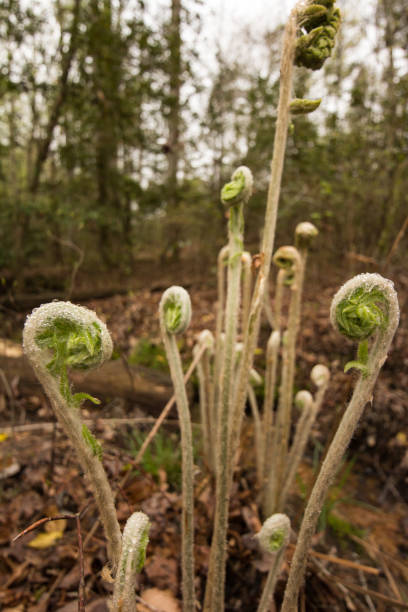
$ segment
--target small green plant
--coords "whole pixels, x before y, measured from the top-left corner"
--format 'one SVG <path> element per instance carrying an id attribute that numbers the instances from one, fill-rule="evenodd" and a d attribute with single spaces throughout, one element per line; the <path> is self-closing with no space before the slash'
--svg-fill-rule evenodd
<path id="1" fill-rule="evenodd" d="M 166 371 L 168 370 L 167 358 L 162 346 L 150 341 L 148 338 L 140 338 L 130 355 L 128 360 L 131 365 L 138 365 L 159 370 Z"/>
<path id="2" fill-rule="evenodd" d="M 159 431 L 144 454 L 141 463 L 142 468 L 145 472 L 150 473 L 158 482 L 160 470 L 164 470 L 167 476 L 167 480 L 170 485 L 176 489 L 180 489 L 181 483 L 181 456 L 180 439 L 177 433 L 173 433 L 169 434 L 163 431 Z M 134 430 L 129 438 L 129 451 L 136 456 L 146 437 L 146 434 Z"/>

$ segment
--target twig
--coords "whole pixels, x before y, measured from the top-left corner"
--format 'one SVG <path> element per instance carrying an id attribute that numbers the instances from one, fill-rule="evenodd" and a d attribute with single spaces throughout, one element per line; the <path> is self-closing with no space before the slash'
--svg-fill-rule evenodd
<path id="1" fill-rule="evenodd" d="M 10 429 L 14 439 L 16 424 L 15 426 L 16 418 L 16 405 L 14 395 L 10 385 L 4 372 L 0 367 L 0 377 L 2 381 L 5 391 L 9 398 L 11 409 L 11 419 L 12 425 Z"/>
<path id="2" fill-rule="evenodd" d="M 368 595 L 373 598 L 398 608 L 408 610 L 408 605 L 402 602 L 386 596 L 370 589 L 363 588 L 358 585 L 344 581 L 336 576 L 331 575 L 325 577 L 330 581 L 334 582 L 337 584 L 342 585 L 350 590 L 364 595 Z"/>
<path id="3" fill-rule="evenodd" d="M 82 538 L 80 522 L 80 513 L 76 513 L 75 517 L 76 519 L 77 534 L 78 538 L 79 561 L 80 577 L 79 581 L 78 596 L 78 612 L 85 612 L 85 589 L 84 568 L 83 545 Z"/>
<path id="4" fill-rule="evenodd" d="M 140 417 L 135 418 L 114 418 L 98 419 L 98 423 L 116 426 L 115 425 L 119 426 L 124 424 L 145 425 L 151 424 L 157 422 L 157 419 L 153 417 Z M 15 427 L 15 433 L 35 431 L 36 429 L 52 432 L 54 426 L 54 422 L 39 422 L 37 423 L 30 423 Z M 3 433 L 11 433 L 12 428 L 8 426 L 4 426 L 0 425 L 0 431 Z M 178 419 L 172 419 L 167 421 L 167 425 L 171 425 L 178 426 Z M 83 422 L 88 425 L 92 425 L 96 422 L 92 419 L 84 419 Z M 192 423 L 192 427 L 201 428 L 201 423 Z M 61 426 L 56 421 L 57 428 Z"/>
<path id="5" fill-rule="evenodd" d="M 382 572 L 378 569 L 366 565 L 362 565 L 358 563 L 344 559 L 343 559 L 330 555 L 311 550 L 309 554 L 312 556 L 335 564 L 344 566 L 373 575 L 378 575 Z"/>
<path id="6" fill-rule="evenodd" d="M 76 277 L 79 269 L 84 261 L 85 254 L 83 250 L 76 244 L 69 240 L 60 238 L 54 235 L 50 232 L 47 234 L 54 240 L 62 245 L 72 249 L 77 252 L 79 256 L 78 260 L 74 263 L 71 274 L 70 282 L 68 288 L 66 292 L 65 299 L 67 300 L 71 299 L 71 298 L 75 284 Z"/>
<path id="7" fill-rule="evenodd" d="M 364 594 L 364 598 L 370 611 L 371 612 L 376 612 L 373 602 L 369 594 Z M 367 589 L 367 582 L 363 572 L 359 571 L 358 570 L 359 577 L 362 584 L 365 589 Z"/>
<path id="8" fill-rule="evenodd" d="M 408 227 L 408 216 L 407 216 L 401 228 L 398 233 L 390 250 L 387 256 L 384 266 L 384 270 L 387 270 L 391 260 L 394 254 L 397 249 L 399 244 L 403 237 Z"/>

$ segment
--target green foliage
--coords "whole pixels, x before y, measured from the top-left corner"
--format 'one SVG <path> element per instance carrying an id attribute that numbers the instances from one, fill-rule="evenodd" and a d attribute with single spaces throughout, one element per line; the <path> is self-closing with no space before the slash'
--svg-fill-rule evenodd
<path id="1" fill-rule="evenodd" d="M 321 99 L 302 99 L 297 98 L 292 100 L 290 106 L 290 111 L 292 115 L 299 115 L 308 114 L 312 112 L 318 108 L 321 103 Z"/>
<path id="2" fill-rule="evenodd" d="M 352 339 L 359 340 L 365 340 L 372 335 L 377 328 L 383 329 L 386 325 L 388 320 L 387 311 L 387 301 L 384 295 L 379 289 L 373 288 L 370 291 L 360 287 L 338 304 L 336 310 L 336 318 L 339 330 L 343 334 Z"/>
<path id="3" fill-rule="evenodd" d="M 92 451 L 93 455 L 97 457 L 102 462 L 103 452 L 102 447 L 98 440 L 96 439 L 84 423 L 82 426 L 82 435 L 86 443 Z"/>
<path id="4" fill-rule="evenodd" d="M 102 348 L 101 329 L 95 321 L 90 326 L 85 326 L 69 318 L 60 316 L 51 320 L 45 328 L 36 335 L 36 343 L 40 348 L 47 349 L 52 353 L 52 358 L 47 364 L 47 369 L 54 377 L 59 379 L 61 395 L 73 406 L 77 407 L 86 399 L 98 404 L 99 400 L 85 393 L 77 393 L 72 396 L 68 376 L 68 368 L 83 370 L 89 369 L 100 363 L 102 355 Z"/>
<path id="5" fill-rule="evenodd" d="M 180 489 L 181 485 L 181 450 L 179 437 L 175 434 L 169 434 L 160 430 L 155 436 L 152 442 L 145 452 L 141 463 L 143 470 L 151 474 L 157 481 L 159 478 L 159 471 L 162 470 L 166 471 L 168 483 L 175 489 Z M 136 455 L 146 438 L 146 434 L 137 431 L 133 431 L 129 438 L 128 446 L 131 454 Z"/>
<path id="6" fill-rule="evenodd" d="M 129 363 L 133 365 L 140 365 L 142 366 L 160 370 L 168 370 L 167 360 L 163 346 L 152 342 L 147 338 L 141 338 L 136 345 L 129 357 Z"/>
<path id="7" fill-rule="evenodd" d="M 232 181 L 224 185 L 221 191 L 221 199 L 223 203 L 229 206 L 236 203 L 241 199 L 240 197 L 245 188 L 245 177 L 243 172 L 237 172 L 234 177 Z"/>

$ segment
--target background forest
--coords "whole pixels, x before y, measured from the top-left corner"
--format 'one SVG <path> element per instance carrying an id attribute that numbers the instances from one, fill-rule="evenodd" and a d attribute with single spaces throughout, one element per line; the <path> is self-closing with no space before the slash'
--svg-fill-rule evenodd
<path id="1" fill-rule="evenodd" d="M 19 292 L 38 281 L 39 269 L 45 284 L 80 267 L 83 272 L 99 273 L 114 266 L 117 273 L 131 274 L 137 261 L 147 258 L 162 263 L 186 254 L 191 261 L 203 257 L 212 262 L 223 241 L 225 223 L 218 193 L 236 165 L 247 164 L 254 173 L 256 190 L 247 218 L 247 239 L 256 252 L 259 241 L 276 112 L 281 24 L 264 21 L 263 30 L 227 17 L 223 36 L 217 34 L 217 15 L 198 0 L 147 2 L 140 0 L 104 0 L 40 1 L 8 0 L 1 3 L 0 136 L 0 271 L 7 288 Z M 396 241 L 403 241 L 391 254 L 395 264 L 406 250 L 408 174 L 408 14 L 404 0 L 373 0 L 357 15 L 352 2 L 342 2 L 344 24 L 333 57 L 316 87 L 309 71 L 298 69 L 295 95 L 324 98 L 321 107 L 314 115 L 295 118 L 290 131 L 280 210 L 278 244 L 289 238 L 298 220 L 312 220 L 328 238 L 320 242 L 320 261 L 338 261 L 339 257 L 385 264 Z"/>

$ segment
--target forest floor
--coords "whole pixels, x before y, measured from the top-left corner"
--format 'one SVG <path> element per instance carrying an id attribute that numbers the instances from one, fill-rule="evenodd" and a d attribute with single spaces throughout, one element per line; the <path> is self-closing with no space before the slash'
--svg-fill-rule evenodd
<path id="1" fill-rule="evenodd" d="M 301 609 L 310 612 L 319 610 L 360 611 L 408 609 L 408 438 L 407 434 L 408 390 L 408 277 L 399 274 L 396 282 L 403 315 L 391 352 L 378 380 L 372 404 L 367 407 L 335 484 L 330 491 L 310 558 L 306 584 L 301 596 Z M 78 609 L 77 596 L 79 573 L 76 521 L 68 519 L 47 523 L 13 543 L 11 538 L 42 517 L 81 512 L 87 612 L 107 611 L 106 599 L 113 587 L 100 577 L 107 558 L 101 527 L 92 532 L 97 513 L 72 450 L 61 430 L 52 426 L 52 412 L 40 391 L 29 395 L 21 392 L 18 379 L 10 377 L 5 388 L 3 372 L 0 399 L 0 610 L 10 612 L 47 612 L 51 611 L 72 612 Z M 181 508 L 179 458 L 176 427 L 165 425 L 140 465 L 134 465 L 135 452 L 151 425 L 117 425 L 110 417 L 137 418 L 139 424 L 146 416 L 138 406 L 114 397 L 101 410 L 85 406 L 84 415 L 94 420 L 93 429 L 104 448 L 104 463 L 111 482 L 116 484 L 118 517 L 122 525 L 133 510 L 145 510 L 152 523 L 146 564 L 139 581 L 140 609 L 169 612 L 180 609 L 180 518 Z M 354 373 L 343 374 L 344 363 L 353 358 L 354 346 L 334 333 L 328 321 L 329 301 L 339 285 L 332 274 L 324 284 L 315 273 L 314 291 L 306 290 L 297 362 L 296 389 L 312 389 L 308 373 L 317 362 L 327 364 L 332 374 L 331 385 L 287 506 L 295 534 L 300 524 L 304 502 L 318 462 L 352 389 Z M 170 273 L 164 281 L 147 274 L 149 282 L 127 294 L 83 302 L 106 321 L 119 353 L 163 366 L 157 307 L 163 289 L 176 282 L 190 288 L 194 317 L 181 347 L 185 362 L 189 361 L 196 334 L 204 328 L 214 329 L 216 292 L 213 284 L 193 281 L 193 273 L 186 271 L 181 280 Z M 260 552 L 253 537 L 260 527 L 259 494 L 255 482 L 255 464 L 251 418 L 247 416 L 242 439 L 241 465 L 234 485 L 229 523 L 226 611 L 254 611 L 271 561 Z M 202 601 L 207 569 L 214 500 L 212 481 L 197 455 L 196 500 L 196 596 Z M 17 339 L 26 314 L 10 308 L 0 322 L 0 336 Z M 276 593 L 277 610 L 280 604 L 295 540 L 294 536 L 287 551 Z M 10 424 L 10 408 L 15 412 L 16 433 L 2 436 L 2 428 Z M 264 322 L 260 346 L 265 346 L 269 328 Z M 257 368 L 262 373 L 263 355 L 258 355 Z M 195 386 L 191 395 L 197 400 Z"/>

